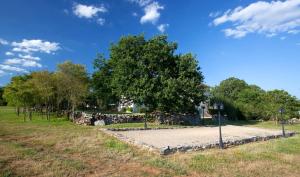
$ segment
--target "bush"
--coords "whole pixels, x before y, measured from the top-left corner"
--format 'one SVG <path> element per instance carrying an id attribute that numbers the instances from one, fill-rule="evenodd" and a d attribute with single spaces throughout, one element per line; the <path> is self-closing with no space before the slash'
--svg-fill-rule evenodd
<path id="1" fill-rule="evenodd" d="M 131 107 L 127 107 L 126 110 L 126 112 L 131 113 L 133 112 L 133 108 Z"/>

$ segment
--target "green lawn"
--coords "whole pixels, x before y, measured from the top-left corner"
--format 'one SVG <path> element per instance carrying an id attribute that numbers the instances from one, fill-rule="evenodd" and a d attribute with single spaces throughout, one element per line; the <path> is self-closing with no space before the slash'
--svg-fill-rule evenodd
<path id="1" fill-rule="evenodd" d="M 295 137 L 248 144 L 224 150 L 213 149 L 201 152 L 179 153 L 165 157 L 146 151 L 137 148 L 119 141 L 99 131 L 97 127 L 92 127 L 75 125 L 64 119 L 60 119 L 52 118 L 50 122 L 44 119 L 34 116 L 32 121 L 23 122 L 23 117 L 17 117 L 14 112 L 14 108 L 4 107 L 0 107 L 0 176 L 238 176 L 296 176 L 300 174 L 300 136 L 296 135 Z M 280 129 L 280 125 L 275 125 L 274 122 L 240 122 L 237 124 L 251 126 Z M 300 132 L 300 125 L 295 125 L 291 126 L 287 126 L 287 130 L 292 130 Z M 143 124 L 126 124 L 121 127 L 138 127 Z"/>

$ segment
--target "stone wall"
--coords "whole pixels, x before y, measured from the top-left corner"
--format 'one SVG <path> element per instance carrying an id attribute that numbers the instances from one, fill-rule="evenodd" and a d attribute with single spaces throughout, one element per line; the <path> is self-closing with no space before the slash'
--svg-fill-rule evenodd
<path id="1" fill-rule="evenodd" d="M 193 114 L 170 114 L 158 112 L 154 112 L 156 113 L 152 113 L 152 117 L 154 117 L 154 120 L 160 124 L 178 125 L 198 125 L 201 123 L 200 116 L 201 115 Z"/>
<path id="2" fill-rule="evenodd" d="M 83 112 L 81 115 L 74 119 L 74 122 L 78 124 L 85 125 L 95 125 L 95 121 L 96 123 L 96 125 L 105 125 L 123 123 L 136 123 L 143 122 L 144 120 L 144 115 L 142 114 L 103 114 L 99 113 L 93 114 L 87 114 Z"/>
<path id="3" fill-rule="evenodd" d="M 128 123 L 139 123 L 144 122 L 144 119 L 145 115 L 143 114 L 105 114 L 99 113 L 93 114 L 89 114 L 82 112 L 84 113 L 77 113 L 73 121 L 78 124 L 85 125 L 107 125 L 111 124 Z M 191 114 L 164 114 L 157 112 L 155 112 L 150 115 L 147 121 L 148 122 L 156 122 L 160 124 L 179 125 L 197 125 L 201 124 L 199 115 Z"/>

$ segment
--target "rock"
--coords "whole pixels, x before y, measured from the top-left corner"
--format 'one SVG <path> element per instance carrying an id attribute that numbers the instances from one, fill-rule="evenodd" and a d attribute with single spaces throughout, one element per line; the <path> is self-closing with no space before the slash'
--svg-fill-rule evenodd
<path id="1" fill-rule="evenodd" d="M 94 122 L 94 125 L 97 126 L 102 126 L 106 125 L 104 120 L 98 120 Z"/>
<path id="2" fill-rule="evenodd" d="M 300 123 L 300 119 L 294 118 L 291 119 L 287 121 L 289 122 L 287 123 L 291 124 L 295 124 Z"/>
<path id="3" fill-rule="evenodd" d="M 161 148 L 160 151 L 161 156 L 162 155 L 166 155 L 171 153 L 172 152 L 169 146 L 167 147 Z"/>

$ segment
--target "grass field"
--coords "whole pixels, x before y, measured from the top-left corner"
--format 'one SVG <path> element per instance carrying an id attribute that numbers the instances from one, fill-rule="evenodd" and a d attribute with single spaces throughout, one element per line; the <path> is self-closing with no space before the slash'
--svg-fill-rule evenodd
<path id="1" fill-rule="evenodd" d="M 268 177 L 281 176 L 299 176 L 300 172 L 300 136 L 296 135 L 295 137 L 248 144 L 224 150 L 213 149 L 201 152 L 179 153 L 165 157 L 127 145 L 101 132 L 95 127 L 88 127 L 75 125 L 63 119 L 52 119 L 49 121 L 34 116 L 32 121 L 23 122 L 23 118 L 16 116 L 12 108 L 4 107 L 0 107 L 0 176 L 238 176 L 264 176 Z M 251 122 L 248 126 L 253 126 L 277 129 L 281 128 L 272 122 L 255 123 Z M 300 132 L 300 125 L 295 125 L 291 126 L 287 126 L 287 130 L 292 130 Z M 243 121 L 243 125 L 248 124 Z"/>

